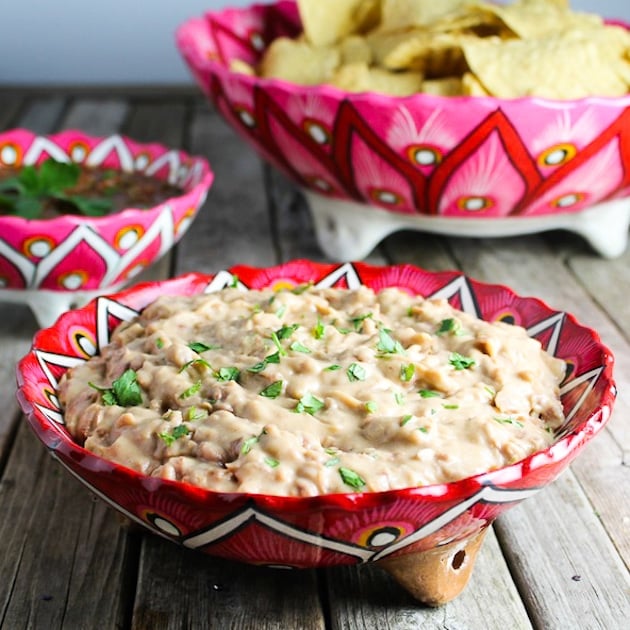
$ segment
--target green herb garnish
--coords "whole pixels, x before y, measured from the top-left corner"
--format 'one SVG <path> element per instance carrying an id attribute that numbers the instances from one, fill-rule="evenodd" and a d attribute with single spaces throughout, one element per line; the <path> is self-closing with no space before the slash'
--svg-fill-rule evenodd
<path id="1" fill-rule="evenodd" d="M 207 410 L 202 408 L 200 409 L 193 406 L 188 409 L 187 417 L 189 421 L 197 421 L 207 417 L 209 415 Z"/>
<path id="2" fill-rule="evenodd" d="M 336 371 L 340 369 L 341 369 L 342 366 L 338 364 L 332 364 L 323 369 L 325 370 L 323 371 Z"/>
<path id="3" fill-rule="evenodd" d="M 394 395 L 395 400 L 398 405 L 403 405 L 405 401 L 405 397 L 403 393 L 397 391 Z"/>
<path id="4" fill-rule="evenodd" d="M 412 379 L 415 372 L 415 367 L 413 363 L 411 363 L 406 365 L 402 365 L 400 369 L 400 379 L 404 382 L 408 382 Z"/>
<path id="5" fill-rule="evenodd" d="M 169 446 L 178 439 L 187 435 L 191 432 L 186 425 L 182 424 L 178 425 L 172 429 L 171 433 L 162 432 L 157 435 Z"/>
<path id="6" fill-rule="evenodd" d="M 313 329 L 313 334 L 314 338 L 319 340 L 323 338 L 325 333 L 325 327 L 320 318 L 318 317 L 317 323 L 316 324 Z"/>
<path id="7" fill-rule="evenodd" d="M 199 354 L 209 350 L 219 349 L 221 347 L 217 345 L 209 345 L 203 342 L 191 342 L 187 344 L 190 349 Z"/>
<path id="8" fill-rule="evenodd" d="M 377 344 L 377 350 L 383 354 L 404 354 L 404 349 L 400 343 L 391 336 L 390 331 L 382 327 L 379 331 L 379 340 Z"/>
<path id="9" fill-rule="evenodd" d="M 265 463 L 272 468 L 276 468 L 280 463 L 278 459 L 268 456 L 267 455 L 264 459 Z"/>
<path id="10" fill-rule="evenodd" d="M 187 362 L 181 367 L 179 371 L 180 373 L 186 370 L 187 368 L 195 366 L 202 366 L 209 369 L 212 369 L 211 365 L 204 359 L 200 357 Z"/>
<path id="11" fill-rule="evenodd" d="M 521 428 L 525 426 L 523 423 L 511 417 L 494 417 L 494 420 L 502 424 L 509 424 L 517 426 Z"/>
<path id="12" fill-rule="evenodd" d="M 426 389 L 420 389 L 418 393 L 423 398 L 428 398 L 441 397 L 442 395 L 441 393 L 434 390 Z"/>
<path id="13" fill-rule="evenodd" d="M 102 400 L 105 405 L 110 406 L 116 405 L 123 406 L 131 406 L 140 405 L 142 401 L 141 389 L 137 381 L 137 376 L 134 370 L 128 369 L 119 377 L 113 381 L 111 388 L 103 388 L 89 382 L 88 385 L 102 394 Z"/>
<path id="14" fill-rule="evenodd" d="M 222 367 L 215 371 L 214 375 L 217 380 L 221 382 L 233 381 L 237 381 L 240 375 L 240 371 L 237 367 L 233 366 L 225 366 L 227 367 Z"/>
<path id="15" fill-rule="evenodd" d="M 277 380 L 272 383 L 263 389 L 259 394 L 261 396 L 272 399 L 276 398 L 281 394 L 283 385 L 283 380 Z"/>
<path id="16" fill-rule="evenodd" d="M 409 422 L 413 417 L 413 415 L 409 414 L 407 414 L 401 418 L 400 425 L 401 426 L 403 426 Z"/>
<path id="17" fill-rule="evenodd" d="M 364 405 L 365 408 L 368 413 L 375 413 L 377 409 L 377 404 L 373 401 L 366 401 Z"/>
<path id="18" fill-rule="evenodd" d="M 296 406 L 295 409 L 296 412 L 300 413 L 304 412 L 313 415 L 324 407 L 325 403 L 321 400 L 316 397 L 312 394 L 307 392 L 304 396 L 301 397 Z"/>
<path id="19" fill-rule="evenodd" d="M 300 324 L 293 324 L 289 325 L 283 326 L 275 332 L 275 334 L 278 340 L 283 340 L 288 338 L 296 331 Z"/>
<path id="20" fill-rule="evenodd" d="M 346 372 L 348 379 L 352 382 L 358 381 L 362 381 L 366 379 L 367 373 L 364 367 L 358 363 L 354 362 L 347 368 Z"/>
<path id="21" fill-rule="evenodd" d="M 29 219 L 40 218 L 46 206 L 51 201 L 57 201 L 70 205 L 76 213 L 87 216 L 96 217 L 106 215 L 113 207 L 112 199 L 100 198 L 91 198 L 67 192 L 78 184 L 81 173 L 81 168 L 78 164 L 58 161 L 50 158 L 38 165 L 29 165 L 22 167 L 17 175 L 0 182 L 0 207 L 6 213 Z"/>
<path id="22" fill-rule="evenodd" d="M 199 392 L 202 384 L 201 381 L 197 381 L 192 385 L 181 393 L 179 396 L 180 399 L 185 399 L 189 398 Z"/>
<path id="23" fill-rule="evenodd" d="M 462 334 L 461 325 L 459 321 L 453 318 L 448 318 L 441 321 L 436 332 L 439 335 L 448 333 L 456 335 Z"/>
<path id="24" fill-rule="evenodd" d="M 466 357 L 456 352 L 452 352 L 449 357 L 449 362 L 456 370 L 460 370 L 467 369 L 475 365 L 475 360 L 469 357 Z"/>
<path id="25" fill-rule="evenodd" d="M 356 332 L 360 332 L 362 328 L 363 322 L 367 319 L 372 317 L 372 313 L 368 313 L 363 315 L 362 315 L 352 318 L 351 321 L 353 325 L 353 327 Z"/>
<path id="26" fill-rule="evenodd" d="M 297 341 L 295 341 L 290 345 L 290 349 L 293 351 L 303 353 L 310 354 L 311 350 L 307 347 L 301 343 Z"/>
<path id="27" fill-rule="evenodd" d="M 266 367 L 270 363 L 276 364 L 280 363 L 280 355 L 278 351 L 266 357 L 260 362 L 248 368 L 248 372 L 257 373 L 262 372 Z"/>
<path id="28" fill-rule="evenodd" d="M 366 484 L 365 480 L 356 472 L 351 469 L 344 467 L 339 467 L 339 473 L 343 482 L 347 485 L 357 490 L 359 490 L 365 486 Z"/>
<path id="29" fill-rule="evenodd" d="M 259 436 L 252 436 L 244 440 L 241 446 L 241 453 L 244 455 L 248 454 L 251 450 L 254 444 L 256 444 L 259 440 Z"/>

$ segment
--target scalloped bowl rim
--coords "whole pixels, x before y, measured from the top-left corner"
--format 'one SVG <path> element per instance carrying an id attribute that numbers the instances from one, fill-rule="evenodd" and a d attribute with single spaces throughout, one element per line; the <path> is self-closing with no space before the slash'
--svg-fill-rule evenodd
<path id="1" fill-rule="evenodd" d="M 504 292 L 513 297 L 533 303 L 539 308 L 554 314 L 563 313 L 567 319 L 584 331 L 599 347 L 604 361 L 602 376 L 607 384 L 595 409 L 582 422 L 578 428 L 561 437 L 546 449 L 540 450 L 513 464 L 491 471 L 477 474 L 451 482 L 373 492 L 335 493 L 304 497 L 238 492 L 222 492 L 199 487 L 185 482 L 147 476 L 125 466 L 96 455 L 76 443 L 65 430 L 61 439 L 59 432 L 51 427 L 51 421 L 36 409 L 24 393 L 24 367 L 40 337 L 91 308 L 97 300 L 93 300 L 84 307 L 65 312 L 53 327 L 41 330 L 35 335 L 31 349 L 17 364 L 16 372 L 18 385 L 17 397 L 22 409 L 39 438 L 53 454 L 57 451 L 70 458 L 78 454 L 81 467 L 88 463 L 92 472 L 104 468 L 124 478 L 131 478 L 141 483 L 146 490 L 154 491 L 164 485 L 185 496 L 221 498 L 229 502 L 235 499 L 253 500 L 259 505 L 283 504 L 282 510 L 300 509 L 306 510 L 332 504 L 356 508 L 383 502 L 391 502 L 402 496 L 427 500 L 438 499 L 447 494 L 454 499 L 470 496 L 472 486 L 478 491 L 489 485 L 500 486 L 523 476 L 523 470 L 529 472 L 567 460 L 567 465 L 578 454 L 582 447 L 602 429 L 611 416 L 602 417 L 602 408 L 607 407 L 611 412 L 617 392 L 612 372 L 614 361 L 612 353 L 602 342 L 597 332 L 579 322 L 572 314 L 554 309 L 540 298 L 520 295 L 505 285 L 476 281 L 461 272 L 431 272 L 409 264 L 379 266 L 356 262 L 352 265 L 359 268 L 388 270 L 398 268 L 412 268 L 434 276 L 444 273 L 467 278 L 473 286 L 480 286 Z M 162 287 L 208 282 L 217 274 L 190 272 L 167 280 L 143 282 L 107 296 L 109 300 L 119 300 L 155 287 Z M 320 268 L 325 265 L 303 260 L 294 260 L 287 263 L 264 267 L 237 264 L 230 268 L 245 268 L 260 271 L 282 268 L 289 264 L 306 262 Z M 194 293 L 203 291 L 202 284 Z M 142 309 L 150 302 L 143 302 Z"/>

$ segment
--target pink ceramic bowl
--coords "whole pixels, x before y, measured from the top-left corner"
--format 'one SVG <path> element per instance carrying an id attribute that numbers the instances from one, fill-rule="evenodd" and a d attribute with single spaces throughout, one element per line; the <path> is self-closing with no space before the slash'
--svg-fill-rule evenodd
<path id="1" fill-rule="evenodd" d="M 82 308 L 63 315 L 53 327 L 37 333 L 30 353 L 18 364 L 19 402 L 37 436 L 63 466 L 95 493 L 132 520 L 173 541 L 210 554 L 256 564 L 290 567 L 317 567 L 378 561 L 420 600 L 433 605 L 449 600 L 463 588 L 473 566 L 475 553 L 489 524 L 499 515 L 551 482 L 608 421 L 616 393 L 612 375 L 613 358 L 595 332 L 581 325 L 570 314 L 554 311 L 538 299 L 519 297 L 506 287 L 475 282 L 456 272 L 431 273 L 409 265 L 378 267 L 362 263 L 326 264 L 298 261 L 263 269 L 239 266 L 212 276 L 193 273 L 163 282 L 142 284 L 109 297 L 101 297 Z M 453 483 L 373 493 L 353 493 L 299 498 L 244 494 L 222 494 L 180 483 L 146 476 L 93 455 L 74 442 L 64 427 L 64 416 L 57 397 L 58 380 L 68 368 L 86 360 L 108 342 L 112 328 L 122 320 L 128 320 L 158 296 L 169 293 L 186 295 L 217 290 L 232 284 L 235 273 L 242 289 L 285 288 L 311 281 L 316 286 L 356 287 L 362 283 L 377 290 L 390 286 L 401 287 L 417 295 L 446 297 L 453 305 L 488 320 L 510 321 L 523 326 L 551 353 L 566 360 L 569 368 L 561 391 L 566 420 L 551 447 L 510 466 Z M 426 578 L 418 582 L 418 575 L 424 571 Z"/>
<path id="2" fill-rule="evenodd" d="M 240 59 L 255 65 L 268 43 L 280 35 L 294 36 L 302 30 L 295 2 L 284 2 L 211 12 L 183 23 L 177 31 L 177 45 L 199 86 L 230 125 L 265 159 L 283 171 L 307 194 L 321 247 L 335 260 L 353 260 L 363 257 L 387 234 L 403 228 L 470 236 L 499 236 L 562 228 L 581 233 L 602 256 L 617 256 L 625 250 L 630 220 L 630 138 L 630 97 L 553 101 L 540 98 L 502 99 L 490 97 L 444 97 L 420 94 L 400 98 L 373 93 L 348 93 L 331 86 L 304 86 L 229 71 L 230 59 Z"/>
<path id="3" fill-rule="evenodd" d="M 50 157 L 60 161 L 141 173 L 164 180 L 181 187 L 185 193 L 149 209 L 129 209 L 96 218 L 69 214 L 50 219 L 30 220 L 15 216 L 0 215 L 0 300 L 25 302 L 31 305 L 41 325 L 50 325 L 59 314 L 71 306 L 83 303 L 100 292 L 118 290 L 135 275 L 153 263 L 176 243 L 185 233 L 205 199 L 213 178 L 207 160 L 156 144 L 141 144 L 123 136 L 93 137 L 78 131 L 66 131 L 53 135 L 41 136 L 22 128 L 0 133 L 0 169 L 38 164 Z"/>

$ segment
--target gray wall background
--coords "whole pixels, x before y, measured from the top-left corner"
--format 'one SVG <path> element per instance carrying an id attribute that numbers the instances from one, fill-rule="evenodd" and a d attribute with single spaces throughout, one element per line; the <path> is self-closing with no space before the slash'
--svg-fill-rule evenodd
<path id="1" fill-rule="evenodd" d="M 249 0 L 112 0 L 59 0 L 0 0 L 1 15 L 0 56 L 0 84 L 10 85 L 143 84 L 190 84 L 191 79 L 174 46 L 174 29 L 189 17 L 202 14 L 205 10 L 228 6 L 245 6 L 254 2 Z M 573 9 L 594 12 L 630 23 L 630 2 L 626 0 L 572 0 Z"/>

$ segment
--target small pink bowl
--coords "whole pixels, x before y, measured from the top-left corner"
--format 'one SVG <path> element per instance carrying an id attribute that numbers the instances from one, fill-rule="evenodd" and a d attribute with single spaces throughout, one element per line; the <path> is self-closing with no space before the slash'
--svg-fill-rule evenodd
<path id="1" fill-rule="evenodd" d="M 287 174 L 305 193 L 313 213 L 318 240 L 323 250 L 336 261 L 363 258 L 385 235 L 404 228 L 466 236 L 504 236 L 561 228 L 581 234 L 600 254 L 611 257 L 621 254 L 627 245 L 630 210 L 630 96 L 559 101 L 532 97 L 509 100 L 491 97 L 449 97 L 420 94 L 400 98 L 374 93 L 348 93 L 329 85 L 305 86 L 230 71 L 233 58 L 256 64 L 268 44 L 279 35 L 294 36 L 302 30 L 295 2 L 283 1 L 206 13 L 185 22 L 177 29 L 176 43 L 198 84 L 228 123 L 265 159 Z"/>
<path id="2" fill-rule="evenodd" d="M 317 567 L 378 561 L 421 601 L 436 605 L 454 597 L 466 584 L 485 531 L 497 516 L 552 482 L 609 419 L 615 396 L 612 355 L 593 331 L 579 324 L 571 315 L 553 310 L 538 299 L 518 296 L 506 287 L 476 282 L 456 272 L 431 273 L 409 265 L 378 267 L 360 263 L 339 265 L 298 261 L 263 269 L 239 266 L 212 276 L 193 273 L 163 282 L 141 284 L 114 295 L 101 297 L 82 308 L 63 315 L 53 327 L 36 333 L 31 351 L 18 363 L 18 400 L 37 436 L 64 467 L 104 500 L 134 521 L 173 541 L 210 554 L 256 564 L 290 567 Z M 523 325 L 552 354 L 564 359 L 569 367 L 561 392 L 566 419 L 552 446 L 510 466 L 452 483 L 374 493 L 352 493 L 300 498 L 214 492 L 176 482 L 146 476 L 92 454 L 75 443 L 66 430 L 57 395 L 58 382 L 64 371 L 99 352 L 117 323 L 129 319 L 162 294 L 187 295 L 218 290 L 232 283 L 234 273 L 242 289 L 285 288 L 310 281 L 316 286 L 358 287 L 361 283 L 378 290 L 394 285 L 419 295 L 444 297 L 457 307 L 490 321 L 501 320 Z M 417 577 L 421 570 L 429 576 L 419 586 Z"/>
<path id="3" fill-rule="evenodd" d="M 14 216 L 0 215 L 0 301 L 16 301 L 30 304 L 42 326 L 51 324 L 59 314 L 73 305 L 82 304 L 98 294 L 119 289 L 138 273 L 153 263 L 174 245 L 185 233 L 204 201 L 213 179 L 207 160 L 156 144 L 141 144 L 123 136 L 93 137 L 78 131 L 66 131 L 53 135 L 39 136 L 23 128 L 0 133 L 0 168 L 38 164 L 51 157 L 59 161 L 80 163 L 88 166 L 143 173 L 182 187 L 184 193 L 152 208 L 144 209 L 130 208 L 98 218 L 66 214 L 52 219 L 30 220 Z"/>

